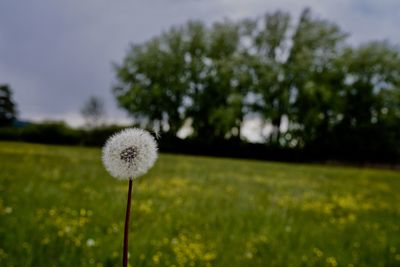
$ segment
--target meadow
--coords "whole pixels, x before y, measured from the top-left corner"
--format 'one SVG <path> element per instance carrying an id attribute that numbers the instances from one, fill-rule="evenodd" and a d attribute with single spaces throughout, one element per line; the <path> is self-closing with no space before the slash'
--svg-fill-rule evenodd
<path id="1" fill-rule="evenodd" d="M 154 168 L 145 176 L 134 182 L 132 218 L 130 226 L 130 266 L 316 266 L 345 267 L 368 266 L 400 266 L 400 171 L 304 164 L 290 164 L 216 158 L 161 154 Z M 120 266 L 122 262 L 122 244 L 127 182 L 117 181 L 108 175 L 101 164 L 100 149 L 4 142 L 0 142 L 0 266 Z"/>

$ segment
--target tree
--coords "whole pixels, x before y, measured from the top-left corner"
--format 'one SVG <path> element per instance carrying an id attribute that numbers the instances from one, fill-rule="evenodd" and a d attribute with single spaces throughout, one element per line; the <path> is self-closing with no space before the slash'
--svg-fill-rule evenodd
<path id="1" fill-rule="evenodd" d="M 383 158 L 389 152 L 400 154 L 400 51 L 396 47 L 384 42 L 371 42 L 355 48 L 347 48 L 340 57 L 340 64 L 344 74 L 343 85 L 340 90 L 341 100 L 340 120 L 337 120 L 334 126 L 334 134 L 338 137 L 335 144 L 347 147 L 351 150 L 361 153 L 365 153 L 365 151 L 374 151 Z"/>
<path id="2" fill-rule="evenodd" d="M 183 103 L 187 88 L 187 81 L 185 77 L 185 49 L 184 38 L 182 29 L 178 28 L 174 28 L 160 37 L 156 37 L 143 45 L 133 45 L 121 65 L 115 65 L 118 82 L 113 88 L 114 93 L 120 106 L 126 110 L 135 119 L 141 123 L 144 127 L 157 128 L 163 132 L 170 131 L 174 136 L 182 125 L 184 121 L 183 112 Z"/>
<path id="3" fill-rule="evenodd" d="M 7 85 L 0 85 L 0 127 L 9 126 L 11 126 L 17 115 L 16 106 L 12 98 L 12 92 L 9 86 Z"/>
<path id="4" fill-rule="evenodd" d="M 280 129 L 283 116 L 288 115 L 289 88 L 287 75 L 285 72 L 285 54 L 287 54 L 290 48 L 288 44 L 289 40 L 288 34 L 290 30 L 290 15 L 279 11 L 272 14 L 267 13 L 264 17 L 252 20 L 244 20 L 242 26 L 245 30 L 244 33 L 250 42 L 244 52 L 251 70 L 250 72 L 253 79 L 250 91 L 252 92 L 250 99 L 249 105 L 252 111 L 260 114 L 264 121 L 272 126 L 272 132 L 269 138 L 269 144 L 278 144 L 280 137 Z"/>
<path id="5" fill-rule="evenodd" d="M 238 53 L 239 36 L 238 27 L 230 22 L 214 24 L 210 29 L 199 22 L 190 22 L 183 27 L 174 28 L 158 37 L 154 38 L 145 44 L 133 46 L 121 65 L 116 65 L 116 72 L 118 81 L 113 90 L 120 106 L 126 110 L 145 127 L 158 128 L 174 136 L 187 120 L 192 120 L 193 137 L 210 140 L 228 138 L 233 136 L 240 137 L 240 126 L 243 116 L 242 112 L 243 86 L 239 76 L 235 77 L 240 71 L 236 64 L 239 60 Z"/>
<path id="6" fill-rule="evenodd" d="M 105 112 L 104 101 L 100 98 L 99 97 L 91 96 L 84 104 L 81 110 L 81 113 L 85 120 L 87 128 L 94 128 L 99 126 L 102 122 L 103 116 L 104 118 Z"/>
<path id="7" fill-rule="evenodd" d="M 306 145 L 315 141 L 318 139 L 325 140 L 329 131 L 330 121 L 335 119 L 339 91 L 342 86 L 344 76 L 341 72 L 336 60 L 338 56 L 345 46 L 344 42 L 347 35 L 336 25 L 325 20 L 316 19 L 311 16 L 310 10 L 305 9 L 302 14 L 295 33 L 292 38 L 293 42 L 289 57 L 286 64 L 291 82 L 291 96 L 295 95 L 291 104 L 291 109 L 289 114 L 289 118 L 301 127 L 301 142 Z"/>
<path id="8" fill-rule="evenodd" d="M 309 9 L 304 9 L 296 26 L 291 25 L 290 15 L 279 11 L 272 14 L 266 14 L 263 18 L 250 21 L 245 21 L 244 26 L 248 29 L 247 34 L 251 41 L 249 48 L 249 60 L 254 76 L 254 85 L 253 110 L 261 114 L 264 119 L 272 125 L 272 132 L 269 138 L 270 144 L 282 145 L 281 132 L 282 121 L 285 116 L 289 118 L 289 123 L 300 135 L 303 142 L 308 140 L 310 135 L 318 128 L 320 113 L 329 114 L 328 107 L 331 101 L 330 94 L 333 90 L 324 87 L 334 86 L 334 77 L 328 77 L 331 73 L 329 68 L 332 61 L 346 36 L 337 26 L 324 20 L 316 19 L 312 17 Z M 325 110 L 315 110 L 316 108 Z M 328 120 L 327 116 L 324 120 Z"/>
<path id="9" fill-rule="evenodd" d="M 192 126 L 194 130 L 194 137 L 212 142 L 216 140 L 235 138 L 240 138 L 240 129 L 243 118 L 243 81 L 240 68 L 242 64 L 238 51 L 240 39 L 239 32 L 239 28 L 234 24 L 227 21 L 223 23 L 216 23 L 206 32 L 203 31 L 202 41 L 200 45 L 202 53 L 198 53 L 199 49 L 189 50 L 190 64 L 190 79 L 193 83 L 188 95 L 192 104 L 187 107 L 187 114 L 193 121 Z M 196 32 L 190 32 L 193 44 L 198 36 Z M 195 31 L 197 28 L 189 28 L 189 31 Z M 196 46 L 196 43 L 190 46 Z"/>
<path id="10" fill-rule="evenodd" d="M 117 82 L 113 90 L 120 106 L 125 109 L 144 126 L 156 128 L 175 136 L 180 128 L 189 122 L 193 130 L 192 138 L 213 143 L 228 139 L 240 139 L 241 126 L 246 115 L 256 113 L 273 131 L 264 138 L 269 146 L 286 147 L 295 147 L 309 151 L 333 151 L 340 147 L 342 155 L 348 154 L 347 147 L 375 151 L 389 150 L 400 155 L 400 105 L 400 62 L 399 49 L 386 43 L 370 43 L 355 48 L 346 43 L 347 35 L 334 23 L 313 16 L 309 9 L 303 9 L 298 22 L 294 22 L 288 13 L 282 12 L 268 13 L 263 17 L 234 22 L 228 20 L 208 26 L 200 22 L 190 22 L 180 27 L 176 27 L 145 43 L 133 46 L 121 64 L 116 66 Z M 374 136 L 379 136 L 380 140 L 374 140 Z"/>

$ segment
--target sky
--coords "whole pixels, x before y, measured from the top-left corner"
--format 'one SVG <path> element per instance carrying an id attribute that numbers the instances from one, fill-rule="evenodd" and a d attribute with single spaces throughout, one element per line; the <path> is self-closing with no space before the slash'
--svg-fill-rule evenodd
<path id="1" fill-rule="evenodd" d="M 234 20 L 249 17 L 255 17 L 278 10 L 290 12 L 296 19 L 303 8 L 310 7 L 315 16 L 335 22 L 346 32 L 350 34 L 349 41 L 354 45 L 374 40 L 386 40 L 394 44 L 400 44 L 400 0 L 394 0 L 223 0 L 113 0 L 66 0 L 62 1 L 46 0 L 24 1 L 0 0 L 0 83 L 9 83 L 14 93 L 14 99 L 18 106 L 20 118 L 30 120 L 57 119 L 66 120 L 71 126 L 77 126 L 84 122 L 79 112 L 85 101 L 92 95 L 104 98 L 108 122 L 125 123 L 129 121 L 125 112 L 119 109 L 110 91 L 115 78 L 111 63 L 120 63 L 128 50 L 130 44 L 140 44 L 175 25 L 181 25 L 190 20 L 200 20 L 208 24 L 228 18 Z M 251 132 L 251 124 L 247 129 Z"/>

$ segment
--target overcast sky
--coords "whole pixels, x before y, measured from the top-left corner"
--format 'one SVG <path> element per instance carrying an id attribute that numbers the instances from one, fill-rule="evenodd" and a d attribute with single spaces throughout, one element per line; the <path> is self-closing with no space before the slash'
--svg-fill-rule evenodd
<path id="1" fill-rule="evenodd" d="M 394 44 L 400 44 L 400 0 L 240 0 L 144 0 L 140 1 L 128 0 L 66 0 L 62 1 L 46 0 L 24 1 L 0 0 L 0 83 L 11 84 L 21 119 L 64 119 L 74 126 L 82 122 L 79 110 L 87 98 L 92 95 L 100 96 L 105 100 L 108 120 L 118 122 L 126 121 L 126 114 L 118 109 L 111 92 L 111 86 L 114 78 L 111 63 L 121 61 L 131 43 L 141 43 L 174 25 L 182 24 L 191 19 L 201 20 L 208 23 L 226 18 L 235 19 L 258 16 L 279 9 L 290 12 L 297 18 L 303 7 L 311 7 L 315 16 L 333 21 L 340 25 L 343 30 L 351 34 L 350 41 L 355 44 L 372 40 L 387 40 Z"/>

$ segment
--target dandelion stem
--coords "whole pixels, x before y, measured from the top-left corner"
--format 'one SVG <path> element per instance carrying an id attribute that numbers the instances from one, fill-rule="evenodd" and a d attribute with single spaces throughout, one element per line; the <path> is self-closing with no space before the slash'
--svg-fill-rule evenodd
<path id="1" fill-rule="evenodd" d="M 128 194 L 127 203 L 125 220 L 124 237 L 123 256 L 123 267 L 127 267 L 128 265 L 128 241 L 129 225 L 131 209 L 131 204 L 132 184 L 132 179 L 129 179 L 129 183 Z"/>

